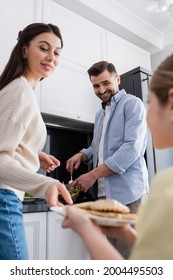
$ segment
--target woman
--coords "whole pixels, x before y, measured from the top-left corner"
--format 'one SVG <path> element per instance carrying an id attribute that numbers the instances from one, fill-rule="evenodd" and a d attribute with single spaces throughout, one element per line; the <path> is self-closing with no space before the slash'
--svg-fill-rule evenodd
<path id="1" fill-rule="evenodd" d="M 64 185 L 55 179 L 36 173 L 40 166 L 49 172 L 58 166 L 61 163 L 54 157 L 41 152 L 46 140 L 46 128 L 38 108 L 34 91 L 35 88 L 41 79 L 48 77 L 55 69 L 58 65 L 60 53 L 63 46 L 62 36 L 58 27 L 52 24 L 36 23 L 27 26 L 24 30 L 19 32 L 18 41 L 12 52 L 8 62 L 3 72 L 0 77 L 0 226 L 0 259 L 28 259 L 28 253 L 22 217 L 22 202 L 25 191 L 37 196 L 46 199 L 48 206 L 52 206 L 61 205 L 57 198 L 60 193 L 67 203 L 71 204 L 72 200 Z"/>
<path id="2" fill-rule="evenodd" d="M 170 168 L 157 174 L 151 184 L 151 190 L 146 204 L 141 206 L 139 210 L 139 217 L 137 225 L 137 232 L 129 225 L 121 227 L 102 227 L 102 231 L 107 235 L 117 238 L 125 240 L 128 244 L 132 246 L 132 251 L 130 259 L 173 259 L 173 244 L 172 240 L 173 234 L 173 226 L 172 222 L 173 208 L 173 168 Z M 148 101 L 147 122 L 152 134 L 155 147 L 161 149 L 173 147 L 173 55 L 172 55 L 163 61 L 154 73 L 151 80 L 148 96 Z M 90 221 L 88 218 L 76 213 L 72 207 L 67 207 L 67 216 L 64 220 L 62 226 L 65 228 L 70 227 L 75 230 L 83 239 L 93 259 L 122 259 L 122 257 L 117 250 L 115 250 L 104 236 L 100 228 Z"/>

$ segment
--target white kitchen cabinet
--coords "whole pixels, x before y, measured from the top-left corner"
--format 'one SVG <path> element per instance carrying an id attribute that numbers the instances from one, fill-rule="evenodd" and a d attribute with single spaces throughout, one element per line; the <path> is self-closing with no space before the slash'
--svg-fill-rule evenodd
<path id="1" fill-rule="evenodd" d="M 62 35 L 64 44 L 63 49 L 61 55 L 62 59 L 64 59 L 87 69 L 90 66 L 97 61 L 106 57 L 105 29 L 95 24 L 81 16 L 60 5 L 56 3 L 52 0 L 43 0 L 43 21 L 48 22 L 55 24 L 60 28 Z"/>
<path id="2" fill-rule="evenodd" d="M 1 1 L 0 18 L 0 34 L 1 38 L 0 51 L 1 56 L 0 61 L 0 74 L 5 66 L 13 48 L 17 43 L 18 32 L 24 29 L 28 25 L 34 22 L 38 22 L 42 21 L 42 0 L 7 0 Z M 40 99 L 40 91 L 38 86 L 36 93 L 37 99 L 39 105 Z"/>
<path id="3" fill-rule="evenodd" d="M 58 25 L 61 31 L 64 43 L 64 47 L 63 47 L 58 68 L 55 71 L 48 79 L 44 79 L 42 85 L 41 108 L 41 112 L 66 117 L 83 121 L 94 122 L 95 115 L 100 107 L 100 101 L 95 95 L 88 76 L 87 71 L 90 66 L 97 61 L 102 60 L 106 58 L 106 51 L 105 30 L 102 28 L 65 8 L 50 0 L 43 1 L 43 20 Z"/>
<path id="4" fill-rule="evenodd" d="M 95 116 L 96 112 L 100 109 L 100 100 L 96 97 L 87 75 L 83 69 L 77 65 L 76 65 L 71 68 L 70 65 L 66 66 L 61 63 L 61 64 L 54 74 L 47 79 L 45 79 L 42 83 L 41 108 L 41 112 L 53 115 L 58 116 L 69 118 L 86 122 L 94 123 Z"/>
<path id="5" fill-rule="evenodd" d="M 87 73 L 88 68 L 94 63 L 101 60 L 108 60 L 114 63 L 117 68 L 119 75 L 129 70 L 139 66 L 150 69 L 150 53 L 134 45 L 110 32 L 98 25 L 88 20 L 76 13 L 71 11 L 52 0 L 7 0 L 1 2 L 0 19 L 0 28 L 1 40 L 0 51 L 1 55 L 0 66 L 0 73 L 5 65 L 13 47 L 17 42 L 18 32 L 27 25 L 33 22 L 49 22 L 59 26 L 63 37 L 64 44 L 58 68 L 49 78 L 43 80 L 40 86 L 36 90 L 36 95 L 40 110 L 44 113 L 60 116 L 93 123 L 96 113 L 100 107 L 100 101 L 95 95 Z"/>
<path id="6" fill-rule="evenodd" d="M 38 260 L 40 259 L 45 260 L 46 258 L 46 248 L 47 228 L 47 212 L 36 212 L 34 213 L 26 213 L 23 215 L 26 235 L 30 259 L 34 260 Z"/>
<path id="7" fill-rule="evenodd" d="M 69 229 L 62 229 L 61 225 L 63 217 L 56 213 L 47 211 L 49 212 L 43 212 L 25 213 L 23 214 L 24 218 L 24 222 L 27 241 L 28 245 L 29 255 L 31 260 L 46 260 L 44 259 L 53 260 L 82 260 L 89 259 L 88 253 L 82 240 L 73 230 Z"/>
<path id="8" fill-rule="evenodd" d="M 76 234 L 73 230 L 69 229 L 63 229 L 61 226 L 62 220 L 63 220 L 62 216 L 57 213 L 52 212 L 48 212 L 48 221 L 47 225 L 48 229 L 47 244 L 47 259 L 58 260 L 84 260 L 89 258 L 88 253 L 84 244 L 82 240 L 79 235 Z"/>
<path id="9" fill-rule="evenodd" d="M 138 66 L 151 70 L 150 53 L 123 39 L 101 27 L 62 6 L 56 3 L 52 0 L 43 0 L 43 20 L 47 22 L 51 22 L 59 26 L 62 33 L 64 44 L 59 65 L 58 68 L 52 76 L 42 82 L 41 108 L 41 112 L 53 115 L 58 115 L 64 117 L 90 122 L 94 122 L 95 114 L 100 108 L 100 101 L 95 95 L 86 70 L 94 63 L 101 60 L 107 60 L 115 64 L 119 75 Z"/>
<path id="10" fill-rule="evenodd" d="M 148 52 L 141 48 L 131 43 L 126 40 L 121 38 L 114 34 L 108 31 L 107 32 L 107 49 L 108 61 L 112 62 L 115 66 L 117 70 L 118 74 L 122 74 L 126 72 L 139 66 L 149 70 L 151 69 L 151 63 L 150 56 L 149 52 Z"/>

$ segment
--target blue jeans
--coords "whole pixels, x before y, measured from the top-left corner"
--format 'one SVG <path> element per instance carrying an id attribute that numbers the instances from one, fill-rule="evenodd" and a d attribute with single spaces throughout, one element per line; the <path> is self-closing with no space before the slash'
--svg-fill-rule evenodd
<path id="1" fill-rule="evenodd" d="M 0 189 L 0 260 L 25 260 L 29 259 L 28 251 L 27 246 L 23 221 L 22 207 L 22 203 L 14 192 L 10 190 Z"/>

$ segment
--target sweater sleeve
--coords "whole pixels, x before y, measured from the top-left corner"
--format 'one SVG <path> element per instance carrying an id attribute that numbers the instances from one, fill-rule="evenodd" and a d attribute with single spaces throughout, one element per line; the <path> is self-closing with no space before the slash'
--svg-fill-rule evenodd
<path id="1" fill-rule="evenodd" d="M 172 202 L 173 198 L 173 183 L 172 176 L 173 168 L 166 170 L 159 173 L 152 181 L 151 187 L 151 191 L 149 195 L 148 201 L 140 218 L 140 223 L 137 229 L 138 231 L 138 238 L 134 247 L 132 251 L 131 259 L 158 260 L 156 259 L 164 260 L 173 259 L 173 242 L 172 244 L 173 228 L 172 222 L 173 204 Z"/>
<path id="2" fill-rule="evenodd" d="M 18 161 L 14 160 L 15 159 L 12 160 L 10 156 L 6 153 L 0 153 L 0 163 L 1 161 L 0 170 L 0 179 L 3 184 L 11 187 L 18 190 L 31 193 L 32 194 L 41 198 L 45 198 L 45 193 L 48 187 L 54 182 L 55 182 L 55 179 L 39 174 L 31 170 L 26 169 L 26 168 L 21 166 Z"/>

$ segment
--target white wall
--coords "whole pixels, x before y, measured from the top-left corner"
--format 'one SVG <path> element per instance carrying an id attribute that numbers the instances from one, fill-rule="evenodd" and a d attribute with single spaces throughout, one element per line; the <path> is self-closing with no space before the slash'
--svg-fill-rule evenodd
<path id="1" fill-rule="evenodd" d="M 41 19 L 40 8 L 41 0 L 5 0 L 1 0 L 0 5 L 1 6 L 0 11 L 0 67 L 0 72 L 1 72 L 7 62 L 7 60 L 13 48 L 17 42 L 18 32 L 24 28 L 27 25 L 33 22 L 40 21 Z"/>
<path id="2" fill-rule="evenodd" d="M 151 66 L 153 72 L 158 66 L 165 58 L 173 53 L 173 45 L 168 45 L 170 46 L 165 47 L 162 51 L 158 52 L 151 56 Z"/>

